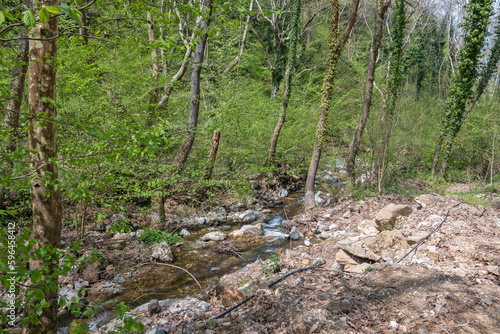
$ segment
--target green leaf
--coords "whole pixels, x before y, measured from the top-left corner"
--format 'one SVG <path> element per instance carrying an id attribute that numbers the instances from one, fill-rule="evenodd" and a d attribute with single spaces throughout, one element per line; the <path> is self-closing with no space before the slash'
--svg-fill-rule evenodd
<path id="1" fill-rule="evenodd" d="M 40 270 L 34 270 L 31 274 L 30 276 L 32 281 L 35 283 L 39 283 L 40 282 L 42 277 L 41 272 Z"/>
<path id="2" fill-rule="evenodd" d="M 54 14 L 58 14 L 62 12 L 61 9 L 55 6 L 48 6 L 43 8 L 45 9 L 49 12 Z"/>
<path id="3" fill-rule="evenodd" d="M 23 21 L 26 25 L 30 27 L 34 27 L 36 24 L 36 20 L 34 14 L 31 10 L 27 10 L 23 12 Z"/>
<path id="4" fill-rule="evenodd" d="M 5 21 L 5 16 L 3 12 L 4 11 L 0 11 L 0 25 L 4 23 Z"/>
<path id="5" fill-rule="evenodd" d="M 39 316 L 42 314 L 43 310 L 41 307 L 37 307 L 35 313 Z"/>
<path id="6" fill-rule="evenodd" d="M 46 8 L 42 8 L 39 13 L 39 18 L 42 23 L 48 23 L 50 19 L 50 16 Z"/>
<path id="7" fill-rule="evenodd" d="M 72 19 L 79 25 L 81 26 L 82 24 L 82 22 L 80 18 L 81 14 L 76 8 L 71 7 L 67 5 L 60 5 L 60 7 L 59 8 L 68 16 Z"/>
<path id="8" fill-rule="evenodd" d="M 3 11 L 3 13 L 7 19 L 12 20 L 12 21 L 15 20 L 14 16 L 7 11 Z"/>

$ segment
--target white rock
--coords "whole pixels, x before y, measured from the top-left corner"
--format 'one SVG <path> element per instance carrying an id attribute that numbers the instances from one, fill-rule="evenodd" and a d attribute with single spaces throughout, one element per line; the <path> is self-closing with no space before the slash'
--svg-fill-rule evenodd
<path id="1" fill-rule="evenodd" d="M 152 249 L 152 253 L 151 257 L 156 260 L 163 262 L 172 262 L 173 260 L 173 255 L 170 246 L 164 241 L 162 242 L 154 245 L 151 249 Z"/>
<path id="2" fill-rule="evenodd" d="M 208 233 L 201 237 L 201 240 L 204 241 L 220 241 L 225 240 L 227 236 L 223 232 L 217 231 L 216 232 L 212 232 Z"/>
<path id="3" fill-rule="evenodd" d="M 394 321 L 390 321 L 390 325 L 391 329 L 396 330 L 398 330 L 396 329 L 400 326 L 399 325 L 398 323 Z"/>

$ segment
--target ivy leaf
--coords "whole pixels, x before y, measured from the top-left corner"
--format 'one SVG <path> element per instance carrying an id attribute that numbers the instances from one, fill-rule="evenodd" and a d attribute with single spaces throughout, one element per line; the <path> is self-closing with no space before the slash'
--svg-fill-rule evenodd
<path id="1" fill-rule="evenodd" d="M 58 14 L 62 12 L 61 9 L 55 6 L 48 6 L 43 8 L 45 9 L 49 12 L 54 14 Z"/>
<path id="2" fill-rule="evenodd" d="M 42 23 L 48 23 L 50 19 L 50 16 L 46 8 L 42 8 L 39 13 L 39 18 Z"/>
<path id="3" fill-rule="evenodd" d="M 23 12 L 23 22 L 28 26 L 32 28 L 33 27 L 36 25 L 36 20 L 34 14 L 31 10 L 27 10 Z"/>

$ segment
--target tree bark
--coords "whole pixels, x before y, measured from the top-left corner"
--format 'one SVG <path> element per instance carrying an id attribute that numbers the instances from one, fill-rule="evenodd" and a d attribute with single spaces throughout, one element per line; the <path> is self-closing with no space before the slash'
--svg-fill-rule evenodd
<path id="1" fill-rule="evenodd" d="M 22 38 L 19 43 L 19 52 L 16 59 L 16 66 L 13 68 L 12 72 L 10 88 L 13 92 L 10 98 L 7 102 L 5 120 L 4 118 L 6 128 L 12 130 L 11 140 L 7 147 L 7 152 L 13 152 L 16 148 L 16 142 L 19 135 L 19 121 L 23 96 L 24 95 L 25 79 L 28 66 L 28 58 L 29 44 L 27 38 Z M 8 193 L 3 185 L 0 189 L 0 210 L 5 209 L 5 197 Z M 21 37 L 27 37 L 26 30 L 26 26 L 22 28 Z"/>
<path id="2" fill-rule="evenodd" d="M 355 132 L 351 143 L 349 149 L 348 157 L 346 162 L 347 174 L 354 179 L 355 175 L 354 176 L 355 161 L 360 145 L 362 135 L 368 119 L 371 105 L 373 85 L 375 78 L 375 72 L 379 49 L 383 34 L 383 25 L 385 14 L 390 5 L 391 0 L 388 0 L 382 4 L 379 11 L 376 16 L 374 32 L 372 44 L 370 50 L 368 67 L 366 81 L 364 98 L 361 115 L 355 130 Z"/>
<path id="3" fill-rule="evenodd" d="M 30 185 L 33 214 L 33 227 L 32 238 L 39 240 L 38 247 L 48 246 L 59 247 L 60 242 L 62 213 L 60 191 L 56 188 L 58 173 L 55 161 L 57 157 L 57 133 L 56 124 L 53 120 L 58 113 L 55 106 L 56 94 L 56 70 L 54 66 L 54 62 L 57 56 L 57 45 L 55 36 L 58 36 L 58 21 L 57 16 L 52 16 L 47 24 L 38 22 L 31 32 L 36 40 L 30 40 L 29 45 L 30 58 L 29 63 L 29 132 L 30 168 L 35 171 Z M 46 292 L 45 299 L 51 306 L 44 309 L 36 325 L 29 322 L 23 327 L 22 334 L 56 333 L 57 327 L 58 293 L 53 291 Z M 30 261 L 30 270 L 40 268 L 45 260 Z M 42 6 L 58 6 L 58 0 L 40 0 Z M 32 9 L 38 7 L 37 0 L 31 0 Z M 50 274 L 54 268 L 50 265 L 46 274 Z M 39 118 L 40 113 L 44 114 L 43 118 Z"/>
<path id="4" fill-rule="evenodd" d="M 322 152 L 322 148 L 323 136 L 330 105 L 331 98 L 333 90 L 333 85 L 336 73 L 336 67 L 344 45 L 348 39 L 356 18 L 359 4 L 359 0 L 354 0 L 353 3 L 350 19 L 343 36 L 339 39 L 338 31 L 339 21 L 339 11 L 338 0 L 332 0 L 332 13 L 334 20 L 331 32 L 331 38 L 328 55 L 327 65 L 327 69 L 323 86 L 320 107 L 320 114 L 317 129 L 315 142 L 306 182 L 305 209 L 309 210 L 314 207 L 315 203 L 314 195 L 315 187 L 315 179 Z"/>
<path id="5" fill-rule="evenodd" d="M 222 74 L 223 75 L 227 74 L 228 73 L 238 64 L 241 59 L 241 57 L 243 54 L 246 42 L 247 35 L 249 27 L 250 17 L 250 15 L 247 15 L 246 19 L 246 23 L 242 36 L 240 49 L 238 54 L 230 63 L 225 69 Z M 253 4 L 254 0 L 251 0 L 249 8 L 250 13 L 251 12 L 253 8 Z"/>
<path id="6" fill-rule="evenodd" d="M 190 153 L 195 138 L 197 126 L 200 100 L 200 78 L 205 47 L 208 36 L 208 27 L 210 23 L 210 18 L 212 10 L 212 0 L 204 0 L 203 19 L 201 23 L 201 28 L 203 32 L 203 35 L 200 39 L 198 44 L 195 49 L 193 60 L 193 69 L 191 79 L 191 87 L 190 108 L 186 132 L 185 136 L 174 160 L 173 166 L 176 171 L 181 171 Z"/>
<path id="7" fill-rule="evenodd" d="M 278 138 L 286 118 L 286 114 L 291 93 L 292 82 L 291 77 L 292 73 L 295 69 L 295 63 L 298 34 L 298 27 L 300 19 L 300 0 L 294 0 L 293 6 L 292 21 L 290 33 L 290 45 L 285 76 L 284 89 L 280 115 L 272 136 L 270 148 L 267 163 L 271 164 L 274 162 Z"/>
<path id="8" fill-rule="evenodd" d="M 205 174 L 205 180 L 210 180 L 215 164 L 217 154 L 218 150 L 221 133 L 219 130 L 214 130 L 212 140 L 211 148 L 208 160 L 207 167 Z"/>
<path id="9" fill-rule="evenodd" d="M 158 99 L 159 93 L 158 83 L 159 67 L 157 51 L 157 47 L 153 47 L 151 52 L 152 62 L 152 74 L 153 88 L 150 93 L 149 115 L 153 112 Z M 147 19 L 149 27 L 148 33 L 149 43 L 153 45 L 156 41 L 156 36 L 154 28 L 152 12 L 147 12 Z"/>

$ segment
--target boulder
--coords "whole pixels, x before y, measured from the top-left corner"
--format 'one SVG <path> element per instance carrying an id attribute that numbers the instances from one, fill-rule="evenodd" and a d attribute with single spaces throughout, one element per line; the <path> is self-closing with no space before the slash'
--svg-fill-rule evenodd
<path id="1" fill-rule="evenodd" d="M 369 267 L 370 269 L 370 264 L 366 263 L 360 263 L 362 264 L 354 265 L 350 265 L 345 267 L 344 270 L 349 272 L 354 273 L 362 274 L 366 272 Z"/>
<path id="2" fill-rule="evenodd" d="M 260 217 L 264 215 L 263 213 L 256 211 L 249 211 L 244 213 L 240 216 L 244 223 L 251 223 L 255 221 Z"/>
<path id="3" fill-rule="evenodd" d="M 82 278 L 84 281 L 88 281 L 90 283 L 94 283 L 98 281 L 99 280 L 100 266 L 101 265 L 99 261 L 96 261 L 96 262 L 89 264 L 83 269 Z"/>
<path id="4" fill-rule="evenodd" d="M 148 304 L 148 312 L 149 316 L 151 316 L 155 314 L 160 312 L 161 310 L 159 303 L 157 299 L 152 299 Z"/>
<path id="5" fill-rule="evenodd" d="M 230 236 L 236 237 L 240 237 L 246 235 L 251 235 L 262 236 L 263 234 L 263 228 L 261 223 L 254 225 L 246 225 L 242 226 L 239 230 L 234 231 L 230 233 Z"/>
<path id="6" fill-rule="evenodd" d="M 282 189 L 278 194 L 279 197 L 288 197 L 289 193 L 287 189 Z"/>
<path id="7" fill-rule="evenodd" d="M 374 220 L 370 220 L 372 221 L 361 221 L 361 223 L 357 227 L 359 231 L 366 235 L 374 235 L 379 233 L 379 231 L 376 227 L 376 224 Z"/>
<path id="8" fill-rule="evenodd" d="M 227 236 L 223 232 L 217 231 L 215 232 L 211 232 L 201 237 L 201 240 L 204 241 L 220 241 L 225 240 Z"/>
<path id="9" fill-rule="evenodd" d="M 63 287 L 59 292 L 59 299 L 63 297 L 64 297 L 67 303 L 68 304 L 72 303 L 72 299 L 75 298 L 79 301 L 83 298 L 78 296 L 78 292 L 75 290 L 67 287 Z"/>
<path id="10" fill-rule="evenodd" d="M 353 266 L 358 264 L 357 260 L 350 254 L 341 249 L 337 252 L 335 260 L 336 258 L 337 263 L 343 266 Z"/>
<path id="11" fill-rule="evenodd" d="M 151 329 L 145 334 L 166 334 L 165 330 L 161 328 L 157 327 Z"/>
<path id="12" fill-rule="evenodd" d="M 350 210 L 347 210 L 347 212 L 346 210 L 342 216 L 343 218 L 348 219 L 352 216 L 350 215 L 352 215 Z"/>
<path id="13" fill-rule="evenodd" d="M 190 235 L 190 233 L 187 229 L 183 229 L 177 234 L 180 236 L 186 236 Z"/>
<path id="14" fill-rule="evenodd" d="M 385 207 L 377 213 L 375 221 L 377 226 L 377 229 L 381 231 L 394 228 L 396 222 L 397 216 L 408 216 L 412 211 L 411 207 L 407 205 L 396 205 L 391 203 Z"/>
<path id="15" fill-rule="evenodd" d="M 353 237 L 337 242 L 337 246 L 348 253 L 366 261 L 378 261 L 391 259 L 394 257 L 396 250 L 405 248 L 408 246 L 406 241 L 400 231 L 384 231 L 376 235 L 364 238 L 358 237 Z"/>
<path id="16" fill-rule="evenodd" d="M 417 234 L 407 237 L 407 243 L 411 246 L 417 243 L 421 240 L 426 237 L 428 233 L 417 233 Z"/>
<path id="17" fill-rule="evenodd" d="M 325 240 L 330 238 L 333 235 L 330 232 L 324 231 L 320 234 L 320 238 L 322 239 L 326 239 Z"/>
<path id="18" fill-rule="evenodd" d="M 278 215 L 276 216 L 267 222 L 266 227 L 275 227 L 281 225 L 283 221 L 283 218 L 280 216 Z"/>
<path id="19" fill-rule="evenodd" d="M 173 254 L 169 245 L 164 241 L 163 242 L 155 244 L 151 249 L 152 249 L 152 253 L 151 258 L 162 262 L 172 262 L 173 260 Z"/>
<path id="20" fill-rule="evenodd" d="M 305 237 L 304 236 L 296 227 L 293 227 L 290 233 L 290 239 L 293 240 L 299 240 Z"/>

